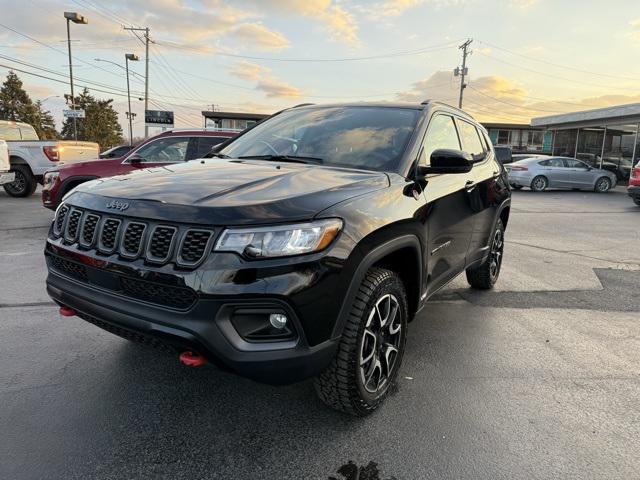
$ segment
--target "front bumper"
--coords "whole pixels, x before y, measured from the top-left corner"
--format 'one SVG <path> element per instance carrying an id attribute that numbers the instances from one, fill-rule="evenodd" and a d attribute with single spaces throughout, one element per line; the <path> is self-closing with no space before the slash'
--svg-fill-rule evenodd
<path id="1" fill-rule="evenodd" d="M 0 172 L 0 185 L 2 185 L 13 182 L 15 179 L 15 173 L 13 172 Z"/>
<path id="2" fill-rule="evenodd" d="M 140 270 L 123 262 L 99 260 L 88 254 L 62 248 L 50 240 L 45 251 L 49 272 L 46 283 L 49 295 L 57 303 L 74 309 L 81 318 L 117 335 L 174 351 L 193 350 L 203 355 L 211 362 L 250 379 L 271 384 L 287 384 L 317 375 L 330 363 L 338 343 L 332 338 L 309 338 L 302 318 L 310 307 L 319 314 L 330 314 L 322 302 L 314 303 L 308 290 L 304 295 L 305 306 L 300 306 L 295 295 L 289 296 L 282 288 L 291 286 L 291 281 L 301 277 L 301 270 L 292 270 L 289 276 L 280 269 L 278 281 L 269 279 L 268 271 L 263 272 L 266 277 L 253 283 L 246 277 L 239 283 L 223 279 L 229 272 L 219 263 L 230 260 L 221 258 L 207 262 L 195 271 L 182 273 L 182 283 L 179 275 L 167 274 L 168 268 L 148 269 L 146 278 L 166 287 L 164 295 L 173 295 L 170 288 L 194 291 L 195 295 L 191 303 L 171 305 L 160 305 L 149 299 L 134 298 L 115 287 L 122 277 L 141 283 Z M 293 323 L 294 338 L 282 341 L 252 342 L 243 339 L 230 321 L 230 311 L 249 308 L 284 312 Z M 323 320 L 332 328 L 335 317 Z M 194 279 L 209 284 L 197 286 L 193 283 Z M 66 261 L 66 268 L 61 268 L 60 259 Z"/>

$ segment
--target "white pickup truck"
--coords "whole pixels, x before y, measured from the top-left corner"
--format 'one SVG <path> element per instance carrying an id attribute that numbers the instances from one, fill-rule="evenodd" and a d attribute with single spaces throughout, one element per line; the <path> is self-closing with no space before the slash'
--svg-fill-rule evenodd
<path id="1" fill-rule="evenodd" d="M 10 167 L 7 143 L 3 140 L 0 140 L 0 186 L 14 181 L 14 173 L 10 171 Z"/>
<path id="2" fill-rule="evenodd" d="M 2 186 L 9 195 L 16 197 L 27 197 L 34 193 L 38 183 L 42 183 L 43 176 L 46 171 L 65 163 L 73 163 L 96 159 L 99 155 L 99 145 L 93 142 L 46 140 L 39 140 L 37 134 L 32 126 L 25 123 L 0 120 L 0 140 L 5 140 L 8 146 L 10 170 L 16 178 Z"/>

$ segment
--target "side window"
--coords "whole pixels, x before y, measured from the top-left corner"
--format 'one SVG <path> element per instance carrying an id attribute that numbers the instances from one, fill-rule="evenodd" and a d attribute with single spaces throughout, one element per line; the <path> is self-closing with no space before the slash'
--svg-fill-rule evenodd
<path id="1" fill-rule="evenodd" d="M 460 145 L 456 128 L 454 122 L 453 117 L 446 115 L 435 115 L 431 120 L 424 140 L 422 154 L 420 160 L 420 164 L 425 165 L 429 165 L 432 152 L 438 149 L 451 149 L 460 150 Z"/>
<path id="2" fill-rule="evenodd" d="M 481 141 L 477 130 L 475 126 L 463 120 L 458 120 L 457 122 L 462 143 L 462 149 L 473 156 L 474 161 L 479 161 L 485 158 L 486 155 L 485 148 Z"/>
<path id="3" fill-rule="evenodd" d="M 21 126 L 20 128 L 20 132 L 22 140 L 39 140 L 39 138 L 35 130 L 32 126 Z"/>
<path id="4" fill-rule="evenodd" d="M 208 137 L 197 137 L 197 147 L 196 154 L 195 158 L 201 158 L 205 155 L 209 153 L 215 146 L 228 139 L 225 137 L 221 137 L 212 136 Z"/>
<path id="5" fill-rule="evenodd" d="M 538 162 L 539 165 L 558 168 L 563 168 L 564 166 L 562 159 L 558 158 L 552 158 L 550 159 L 549 159 Z"/>
<path id="6" fill-rule="evenodd" d="M 145 163 L 176 163 L 185 161 L 189 142 L 189 137 L 165 137 L 149 143 L 136 150 L 135 154 L 141 157 L 141 161 Z"/>
<path id="7" fill-rule="evenodd" d="M 565 163 L 567 168 L 574 168 L 587 169 L 588 167 L 586 164 L 581 161 L 573 159 L 565 159 L 564 161 Z"/>
<path id="8" fill-rule="evenodd" d="M 15 124 L 7 123 L 0 123 L 0 138 L 7 141 L 16 140 L 21 140 L 20 132 L 18 128 Z"/>

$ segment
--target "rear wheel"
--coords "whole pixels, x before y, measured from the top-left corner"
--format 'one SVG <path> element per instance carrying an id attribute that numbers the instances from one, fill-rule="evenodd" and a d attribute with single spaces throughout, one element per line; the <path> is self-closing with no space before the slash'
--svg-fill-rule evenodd
<path id="1" fill-rule="evenodd" d="M 358 416 L 364 416 L 374 411 L 382 402 L 395 381 L 404 353 L 407 324 L 407 303 L 404 285 L 396 273 L 385 269 L 374 267 L 368 271 L 359 289 L 349 314 L 336 355 L 329 366 L 315 379 L 315 388 L 320 399 L 330 407 Z"/>
<path id="2" fill-rule="evenodd" d="M 611 181 L 609 178 L 605 177 L 600 177 L 597 181 L 594 188 L 596 192 L 601 193 L 605 193 L 609 191 L 612 185 Z"/>
<path id="3" fill-rule="evenodd" d="M 504 246 L 504 227 L 501 220 L 498 220 L 492 241 L 489 255 L 485 261 L 476 267 L 472 267 L 466 270 L 466 274 L 467 280 L 471 287 L 478 289 L 492 289 L 498 279 L 502 263 Z"/>
<path id="4" fill-rule="evenodd" d="M 7 194 L 13 197 L 27 197 L 33 194 L 37 187 L 37 182 L 28 166 L 24 165 L 13 165 L 11 168 L 15 175 L 15 180 L 12 182 L 4 185 L 4 188 Z"/>
<path id="5" fill-rule="evenodd" d="M 634 203 L 639 206 L 640 206 L 640 197 L 637 197 L 633 199 Z"/>
<path id="6" fill-rule="evenodd" d="M 541 192 L 547 189 L 548 185 L 548 180 L 545 176 L 540 175 L 535 177 L 534 178 L 531 183 L 530 187 L 532 191 L 537 192 Z"/>

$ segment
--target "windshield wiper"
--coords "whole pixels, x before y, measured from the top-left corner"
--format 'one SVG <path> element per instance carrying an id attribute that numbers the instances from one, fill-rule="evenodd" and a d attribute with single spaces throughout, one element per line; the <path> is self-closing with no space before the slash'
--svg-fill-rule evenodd
<path id="1" fill-rule="evenodd" d="M 302 156 L 288 155 L 250 155 L 246 156 L 241 156 L 237 158 L 242 159 L 254 159 L 272 161 L 278 161 L 298 163 L 303 163 L 322 164 L 324 160 L 322 158 Z"/>
<path id="2" fill-rule="evenodd" d="M 210 152 L 203 156 L 203 158 L 214 158 L 212 157 L 221 158 L 231 158 L 230 156 L 219 152 Z"/>

